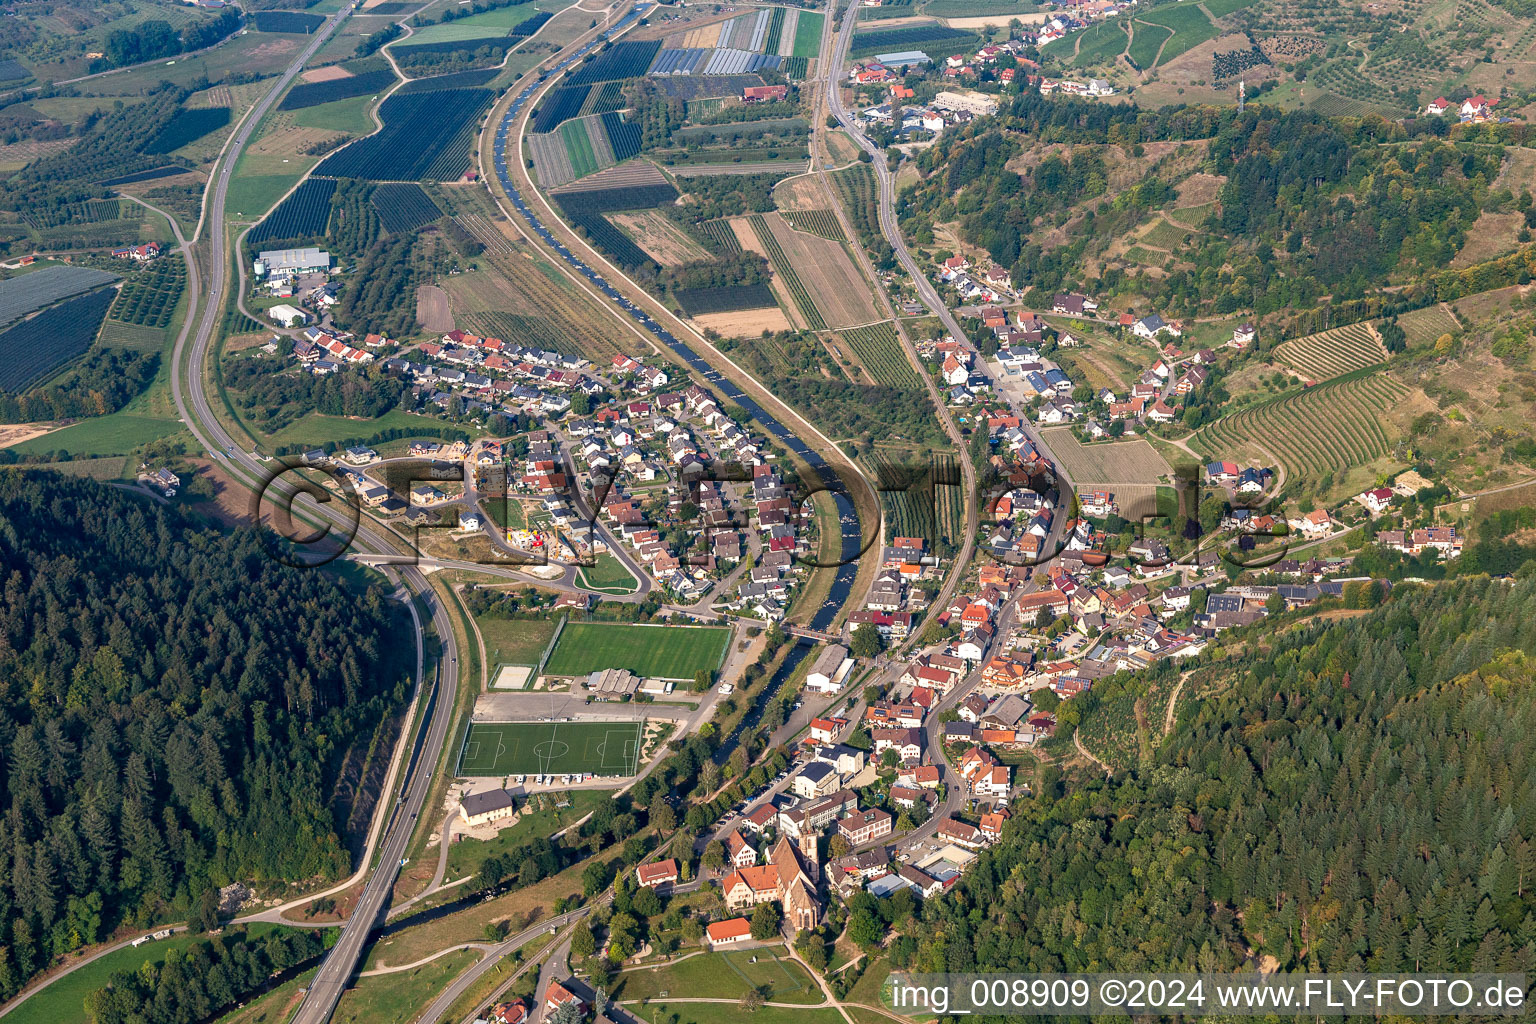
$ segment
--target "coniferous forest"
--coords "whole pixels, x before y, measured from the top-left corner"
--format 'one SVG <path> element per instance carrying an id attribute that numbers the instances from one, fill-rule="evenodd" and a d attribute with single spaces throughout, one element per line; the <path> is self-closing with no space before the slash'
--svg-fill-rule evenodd
<path id="1" fill-rule="evenodd" d="M 892 949 L 895 965 L 925 971 L 1221 971 L 1254 965 L 1271 956 L 1280 970 L 1403 972 L 1422 970 L 1527 972 L 1536 966 L 1536 579 L 1483 579 L 1398 590 L 1389 604 L 1365 617 L 1303 628 L 1272 638 L 1267 656 L 1243 658 L 1230 684 L 1183 706 L 1181 722 L 1149 770 L 1063 792 L 1051 769 L 1040 780 L 1040 799 L 1020 802 L 1001 842 L 981 855 L 948 897 L 923 904 L 916 917 L 900 923 Z"/>
<path id="2" fill-rule="evenodd" d="M 0 998 L 8 997 L 55 955 L 104 939 L 120 926 L 187 919 L 213 889 L 228 883 L 343 875 L 350 862 L 329 803 L 331 766 L 405 697 L 409 660 L 387 645 L 394 612 L 382 591 L 325 571 L 292 569 L 273 561 L 254 531 L 215 531 L 144 499 L 87 481 L 0 471 L 0 752 Z"/>

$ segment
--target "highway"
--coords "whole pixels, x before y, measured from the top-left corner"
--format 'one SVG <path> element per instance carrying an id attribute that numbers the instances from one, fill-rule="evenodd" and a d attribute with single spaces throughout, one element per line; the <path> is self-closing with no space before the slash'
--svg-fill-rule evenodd
<path id="1" fill-rule="evenodd" d="M 425 603 L 444 651 L 436 667 L 427 714 L 405 768 L 403 786 L 389 796 L 399 797 L 364 889 L 337 942 L 323 962 L 294 1020 L 298 1024 L 321 1024 L 329 1018 L 356 969 L 369 933 L 387 905 L 401 862 L 431 786 L 433 772 L 446 741 L 458 684 L 459 668 L 450 618 L 418 567 L 402 565 L 385 573 L 396 574 L 405 587 Z M 270 470 L 239 446 L 213 412 L 203 375 L 222 319 L 230 256 L 223 219 L 229 186 L 241 152 L 285 89 L 351 12 L 349 5 L 328 19 L 263 96 L 233 136 L 205 196 L 204 223 L 208 225 L 206 263 L 189 258 L 189 289 L 199 304 L 195 323 L 190 317 L 177 340 L 172 359 L 172 391 L 179 415 L 206 450 L 225 453 L 225 470 L 253 490 L 261 488 Z M 351 544 L 358 553 L 384 555 L 397 551 L 395 542 L 364 521 Z M 347 514 L 334 503 L 309 506 L 306 516 L 345 525 Z M 281 480 L 271 488 L 281 494 L 292 492 Z M 200 270 L 208 268 L 206 287 Z M 425 644 L 419 627 L 416 642 Z M 387 800 L 378 813 L 386 813 Z"/>

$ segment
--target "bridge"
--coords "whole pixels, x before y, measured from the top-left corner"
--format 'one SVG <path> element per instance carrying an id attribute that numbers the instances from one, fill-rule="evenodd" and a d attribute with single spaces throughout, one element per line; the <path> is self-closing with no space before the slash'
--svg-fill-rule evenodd
<path id="1" fill-rule="evenodd" d="M 839 634 L 827 633 L 811 629 L 808 627 L 791 624 L 783 627 L 786 632 L 797 637 L 829 643 L 842 643 L 843 637 Z"/>

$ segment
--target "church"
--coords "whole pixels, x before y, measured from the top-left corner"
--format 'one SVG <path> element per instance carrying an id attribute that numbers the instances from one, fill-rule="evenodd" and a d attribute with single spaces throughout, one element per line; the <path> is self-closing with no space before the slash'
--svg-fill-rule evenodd
<path id="1" fill-rule="evenodd" d="M 799 849 L 788 837 L 781 838 L 773 848 L 767 865 L 746 867 L 733 871 L 722 879 L 723 899 L 730 910 L 739 910 L 772 901 L 780 902 L 786 919 L 796 931 L 814 929 L 820 923 L 823 907 L 816 888 L 819 865 L 816 833 L 801 837 Z"/>

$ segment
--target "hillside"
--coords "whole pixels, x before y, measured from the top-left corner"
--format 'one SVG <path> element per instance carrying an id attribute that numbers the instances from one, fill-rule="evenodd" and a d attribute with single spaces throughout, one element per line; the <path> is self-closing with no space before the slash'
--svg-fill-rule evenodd
<path id="1" fill-rule="evenodd" d="M 292 570 L 273 561 L 254 532 L 215 533 L 141 498 L 86 481 L 7 471 L 0 473 L 0 562 L 6 578 L 6 599 L 0 607 L 0 747 L 7 751 L 0 792 L 7 814 L 0 822 L 0 998 L 8 997 L 57 954 L 100 941 L 121 926 L 189 918 L 209 891 L 225 884 L 340 875 L 350 866 L 329 802 L 334 763 L 356 739 L 365 744 L 404 692 L 403 663 L 386 643 L 394 615 L 378 589 L 354 590 L 329 572 Z"/>
<path id="2" fill-rule="evenodd" d="M 1281 969 L 1332 971 L 1529 970 L 1536 964 L 1536 896 L 1529 882 L 1536 867 L 1536 702 L 1536 579 L 1511 584 L 1482 578 L 1439 588 L 1411 588 L 1368 616 L 1298 629 L 1272 639 L 1268 657 L 1245 659 L 1193 703 L 1148 770 L 1062 792 L 1051 768 L 1042 779 L 1042 799 L 1021 804 L 1001 843 L 982 855 L 948 899 L 930 903 L 896 946 L 897 966 L 959 971 L 1225 970 L 1273 956 Z"/>

